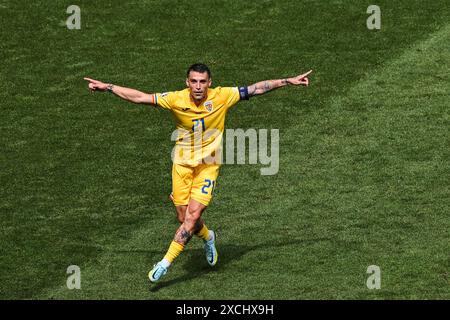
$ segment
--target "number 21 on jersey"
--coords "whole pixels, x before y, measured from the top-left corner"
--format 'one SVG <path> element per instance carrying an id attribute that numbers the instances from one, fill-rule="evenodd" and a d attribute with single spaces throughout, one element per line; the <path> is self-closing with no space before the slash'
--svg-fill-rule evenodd
<path id="1" fill-rule="evenodd" d="M 202 119 L 194 119 L 192 120 L 193 122 L 192 130 L 194 131 L 199 130 L 200 124 L 201 122 L 201 131 L 205 131 L 206 130 L 204 118 L 200 118 Z"/>

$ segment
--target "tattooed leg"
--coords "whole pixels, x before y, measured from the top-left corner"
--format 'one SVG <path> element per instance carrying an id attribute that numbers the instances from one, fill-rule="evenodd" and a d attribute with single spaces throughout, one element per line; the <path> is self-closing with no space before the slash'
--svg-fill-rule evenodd
<path id="1" fill-rule="evenodd" d="M 184 224 L 182 224 L 178 229 L 175 235 L 174 240 L 174 241 L 183 245 L 186 245 L 192 237 L 192 234 L 185 230 Z"/>
<path id="2" fill-rule="evenodd" d="M 194 234 L 198 233 L 202 228 L 204 223 L 205 222 L 201 219 L 198 219 L 195 224 L 194 230 Z"/>

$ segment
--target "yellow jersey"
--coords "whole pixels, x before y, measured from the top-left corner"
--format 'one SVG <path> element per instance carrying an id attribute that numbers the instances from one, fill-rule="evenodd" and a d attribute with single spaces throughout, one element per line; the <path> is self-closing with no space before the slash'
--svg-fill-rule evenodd
<path id="1" fill-rule="evenodd" d="M 247 95 L 243 93 L 246 88 L 230 87 L 217 87 L 208 89 L 207 95 L 203 102 L 197 106 L 191 96 L 189 88 L 179 91 L 175 91 L 163 93 L 154 93 L 153 98 L 156 106 L 161 108 L 170 110 L 176 123 L 176 130 L 172 136 L 172 140 L 176 140 L 176 144 L 172 154 L 172 159 L 174 163 L 191 166 L 196 166 L 201 163 L 212 164 L 221 164 L 222 154 L 222 138 L 224 130 L 226 115 L 229 109 L 241 99 L 247 98 Z"/>

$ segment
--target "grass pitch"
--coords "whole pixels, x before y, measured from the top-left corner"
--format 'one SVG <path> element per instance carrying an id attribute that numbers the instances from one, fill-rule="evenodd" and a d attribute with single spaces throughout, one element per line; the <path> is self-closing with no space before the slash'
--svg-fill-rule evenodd
<path id="1" fill-rule="evenodd" d="M 368 30 L 366 25 L 368 1 L 197 1 L 195 5 L 173 1 L 133 1 L 104 3 L 80 0 L 81 30 L 66 29 L 68 1 L 35 1 L 25 4 L 0 0 L 0 44 L 2 65 L 0 75 L 0 203 L 1 223 L 0 298 L 5 299 L 450 299 L 449 204 L 450 12 L 447 1 L 377 1 L 381 9 L 381 30 Z M 203 216 L 209 228 L 218 229 L 219 264 L 213 269 L 206 266 L 201 241 L 194 239 L 160 283 L 150 286 L 146 274 L 165 252 L 177 227 L 173 208 L 167 199 L 171 187 L 170 134 L 174 128 L 170 113 L 127 103 L 109 94 L 90 94 L 82 77 L 86 76 L 154 93 L 183 88 L 186 67 L 199 60 L 212 68 L 213 85 L 248 85 L 261 80 L 291 76 L 314 68 L 310 88 L 287 87 L 237 105 L 228 115 L 227 128 L 280 129 L 280 170 L 276 176 L 260 176 L 261 165 L 223 165 L 213 201 Z M 78 265 L 81 270 L 81 290 L 67 290 L 67 266 Z M 369 290 L 366 285 L 370 264 L 381 268 L 381 289 Z"/>

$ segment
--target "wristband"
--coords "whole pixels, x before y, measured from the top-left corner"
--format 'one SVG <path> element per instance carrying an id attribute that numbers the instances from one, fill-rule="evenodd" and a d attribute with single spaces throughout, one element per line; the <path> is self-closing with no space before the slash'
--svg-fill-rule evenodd
<path id="1" fill-rule="evenodd" d="M 112 91 L 114 86 L 113 84 L 112 84 L 108 84 L 107 87 L 107 91 L 112 92 L 114 91 Z"/>

